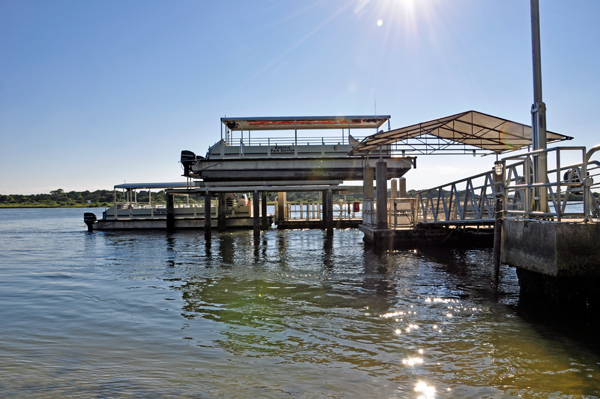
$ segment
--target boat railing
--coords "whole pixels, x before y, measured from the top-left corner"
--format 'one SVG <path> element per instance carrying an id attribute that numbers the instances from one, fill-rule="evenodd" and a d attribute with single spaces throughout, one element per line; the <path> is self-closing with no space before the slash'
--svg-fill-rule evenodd
<path id="1" fill-rule="evenodd" d="M 306 145 L 340 145 L 357 144 L 363 137 L 349 138 L 342 135 L 340 136 L 332 136 L 328 137 L 316 136 L 309 136 L 293 137 L 289 136 L 269 137 L 257 137 L 247 136 L 240 138 L 233 139 L 226 143 L 228 146 L 237 146 L 241 145 L 248 146 L 284 146 L 297 145 L 301 146 Z"/>
<path id="2" fill-rule="evenodd" d="M 387 202 L 386 213 L 387 221 L 389 229 L 397 229 L 412 228 L 415 226 L 417 203 L 416 198 L 388 198 Z M 362 222 L 363 225 L 374 227 L 378 225 L 377 212 L 377 201 L 374 199 L 366 199 L 363 201 Z"/>
<path id="3" fill-rule="evenodd" d="M 297 203 L 287 202 L 285 205 L 285 220 L 323 220 L 323 204 L 319 201 L 310 201 Z M 341 199 L 338 201 L 333 203 L 333 216 L 334 220 L 339 220 L 360 219 L 362 216 L 361 203 L 357 201 L 348 201 Z M 278 210 L 276 206 L 276 218 Z"/>

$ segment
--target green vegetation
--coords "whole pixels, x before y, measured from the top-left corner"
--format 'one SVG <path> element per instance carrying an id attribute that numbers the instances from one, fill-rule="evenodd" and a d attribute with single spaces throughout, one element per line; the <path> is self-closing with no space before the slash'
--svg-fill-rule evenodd
<path id="1" fill-rule="evenodd" d="M 106 190 L 86 191 L 80 192 L 74 191 L 66 192 L 62 189 L 52 190 L 49 194 L 42 194 L 24 195 L 20 194 L 0 195 L 0 208 L 22 208 L 45 207 L 49 208 L 62 207 L 108 207 L 114 205 L 115 195 L 114 190 Z M 287 201 L 292 203 L 297 202 L 315 202 L 320 201 L 319 192 L 289 192 L 286 197 Z M 175 203 L 185 203 L 189 201 L 191 203 L 203 202 L 203 195 L 186 197 L 187 196 L 177 195 L 173 198 Z M 166 204 L 166 194 L 164 190 L 152 192 L 152 203 L 161 204 Z M 148 191 L 137 191 L 137 197 L 132 192 L 131 197 L 132 201 L 137 200 L 138 203 L 149 203 Z M 352 195 L 334 195 L 334 201 L 345 198 L 348 201 L 362 200 L 362 194 L 354 194 Z M 117 202 L 122 202 L 127 200 L 127 194 L 122 191 L 116 191 L 116 198 Z M 277 195 L 276 191 L 267 197 L 269 203 L 273 204 Z"/>
<path id="2" fill-rule="evenodd" d="M 18 194 L 0 195 L 0 207 L 88 207 L 86 206 L 95 207 L 108 206 L 112 204 L 114 200 L 113 191 L 105 190 L 97 190 L 93 192 L 88 191 L 80 192 L 71 191 L 67 192 L 61 189 L 50 191 L 50 194 L 42 194 L 24 195 Z"/>
<path id="3" fill-rule="evenodd" d="M 114 204 L 115 196 L 113 190 L 97 190 L 92 192 L 88 191 L 79 192 L 75 191 L 66 192 L 62 189 L 58 189 L 50 192 L 50 194 L 42 194 L 24 195 L 18 194 L 0 195 L 0 208 L 18 208 L 41 207 L 55 208 L 56 207 L 108 207 Z M 152 203 L 165 203 L 165 190 L 156 192 L 152 192 Z M 148 191 L 137 191 L 137 202 L 149 202 Z M 116 196 L 117 201 L 123 201 L 125 197 L 123 191 L 117 191 Z M 179 196 L 175 196 L 175 203 L 182 203 L 187 201 L 186 197 Z M 190 198 L 190 203 L 195 201 Z"/>

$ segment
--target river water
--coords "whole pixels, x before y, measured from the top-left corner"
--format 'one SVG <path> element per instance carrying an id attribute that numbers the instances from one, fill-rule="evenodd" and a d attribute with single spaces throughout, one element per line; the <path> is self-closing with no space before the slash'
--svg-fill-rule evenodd
<path id="1" fill-rule="evenodd" d="M 207 243 L 201 231 L 87 232 L 82 220 L 85 209 L 1 209 L 0 214 L 0 398 L 54 398 L 75 397 L 220 398 L 225 397 L 302 398 L 600 398 L 600 349 L 597 318 L 527 310 L 520 305 L 515 270 L 503 266 L 499 296 L 490 294 L 491 249 L 440 249 L 375 252 L 364 245 L 359 230 L 335 230 L 333 238 L 327 238 L 321 230 L 267 231 L 255 242 L 251 231 L 215 233 Z"/>

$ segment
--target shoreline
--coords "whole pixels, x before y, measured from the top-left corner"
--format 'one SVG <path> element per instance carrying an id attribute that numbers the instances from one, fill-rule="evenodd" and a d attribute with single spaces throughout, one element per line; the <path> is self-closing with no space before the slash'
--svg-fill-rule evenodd
<path id="1" fill-rule="evenodd" d="M 0 209 L 15 209 L 36 208 L 108 208 L 105 206 L 94 206 L 86 204 L 84 205 L 75 205 L 61 206 L 45 205 L 42 204 L 38 205 L 14 205 L 16 206 L 8 205 L 0 205 Z"/>

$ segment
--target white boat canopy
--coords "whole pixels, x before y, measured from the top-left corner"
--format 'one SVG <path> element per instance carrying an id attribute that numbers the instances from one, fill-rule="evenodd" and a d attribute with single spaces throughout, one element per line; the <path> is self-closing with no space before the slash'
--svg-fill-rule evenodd
<path id="1" fill-rule="evenodd" d="M 141 189 L 163 189 L 184 188 L 189 186 L 193 188 L 194 184 L 190 184 L 186 182 L 164 182 L 162 183 L 127 183 L 116 185 L 115 184 L 114 189 L 136 189 L 134 190 Z"/>
<path id="2" fill-rule="evenodd" d="M 247 118 L 229 117 L 221 117 L 221 121 L 230 131 L 284 130 L 321 129 L 377 129 L 391 118 L 389 115 L 362 115 L 360 116 L 327 116 L 273 117 L 251 117 Z"/>
<path id="3" fill-rule="evenodd" d="M 365 138 L 348 153 L 351 155 L 374 152 L 383 148 L 386 152 L 395 151 L 405 154 L 430 154 L 436 152 L 449 154 L 456 153 L 474 153 L 478 148 L 485 153 L 496 154 L 519 150 L 532 144 L 532 130 L 530 126 L 475 111 L 467 111 L 461 113 L 397 129 L 379 132 Z M 547 143 L 573 139 L 571 137 L 547 131 Z"/>

